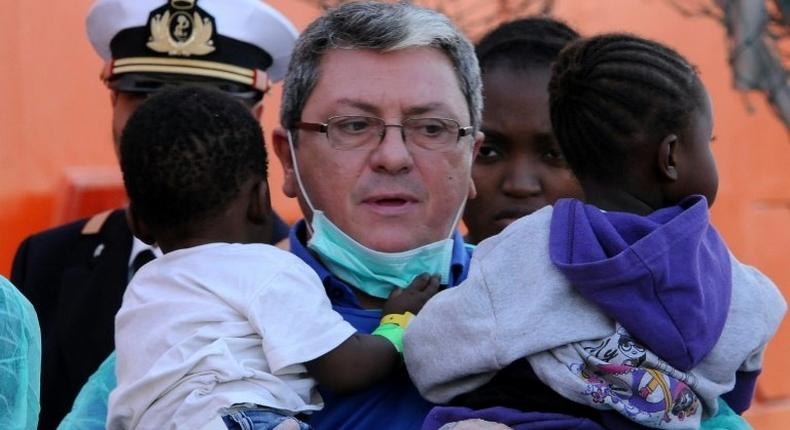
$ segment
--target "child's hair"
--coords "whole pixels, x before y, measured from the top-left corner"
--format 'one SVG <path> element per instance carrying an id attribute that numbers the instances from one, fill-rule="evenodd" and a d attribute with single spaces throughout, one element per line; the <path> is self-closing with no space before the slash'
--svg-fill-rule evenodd
<path id="1" fill-rule="evenodd" d="M 267 174 L 267 159 L 261 127 L 245 105 L 216 90 L 194 87 L 181 87 L 159 93 L 145 102 L 136 110 L 127 123 L 121 138 L 121 166 L 127 192 L 136 215 L 152 231 L 180 235 L 190 223 L 207 218 L 221 211 L 240 192 L 240 185 L 252 177 L 265 179 Z"/>
<path id="2" fill-rule="evenodd" d="M 628 173 L 627 165 L 630 157 L 643 155 L 650 145 L 658 145 L 668 134 L 681 132 L 689 123 L 692 112 L 704 106 L 705 91 L 695 68 L 677 52 L 657 42 L 626 34 L 605 34 L 574 42 L 563 50 L 553 67 L 552 76 L 549 86 L 551 122 L 555 135 L 574 174 L 582 181 L 589 179 L 603 183 L 614 183 Z"/>
<path id="3" fill-rule="evenodd" d="M 501 65 L 514 70 L 526 70 L 534 68 L 546 67 L 554 61 L 562 49 L 569 43 L 579 38 L 579 34 L 564 23 L 548 17 L 529 17 L 504 23 L 483 37 L 476 46 L 476 52 L 483 74 Z"/>

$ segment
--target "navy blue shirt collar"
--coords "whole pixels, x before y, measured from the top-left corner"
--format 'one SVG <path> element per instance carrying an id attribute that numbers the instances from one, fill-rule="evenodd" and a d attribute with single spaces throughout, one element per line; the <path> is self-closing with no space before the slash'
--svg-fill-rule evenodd
<path id="1" fill-rule="evenodd" d="M 361 308 L 360 304 L 355 295 L 352 288 L 349 284 L 333 275 L 323 264 L 306 246 L 300 238 L 307 238 L 305 221 L 301 220 L 292 226 L 289 233 L 290 251 L 310 266 L 317 274 L 321 280 L 333 305 L 356 308 Z M 456 230 L 453 235 L 453 250 L 451 260 L 451 268 L 448 286 L 456 286 L 467 277 L 473 247 L 466 245 L 460 232 Z"/>

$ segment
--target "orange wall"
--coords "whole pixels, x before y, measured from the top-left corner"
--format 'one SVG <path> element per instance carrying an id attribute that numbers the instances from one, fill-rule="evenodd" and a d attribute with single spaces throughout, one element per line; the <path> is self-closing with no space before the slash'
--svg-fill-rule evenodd
<path id="1" fill-rule="evenodd" d="M 2 206 L 0 213 L 0 273 L 8 274 L 11 255 L 20 239 L 27 233 L 49 225 L 53 208 L 53 192 L 62 168 L 71 165 L 100 165 L 113 163 L 111 149 L 102 143 L 108 140 L 108 128 L 93 125 L 109 123 L 108 97 L 100 91 L 98 77 L 99 64 L 85 38 L 82 23 L 87 1 L 24 2 L 2 0 L 0 19 L 0 73 L 0 199 Z"/>
<path id="2" fill-rule="evenodd" d="M 86 39 L 83 24 L 90 0 L 55 0 L 47 2 L 0 0 L 0 119 L 0 274 L 9 275 L 12 255 L 19 241 L 26 235 L 58 223 L 64 217 L 70 217 L 63 194 L 70 189 L 65 178 L 107 177 L 117 182 L 117 165 L 111 148 L 109 95 L 97 77 L 101 64 Z M 586 34 L 604 31 L 629 31 L 670 44 L 698 65 L 713 99 L 717 140 L 714 145 L 721 178 L 719 195 L 713 210 L 713 219 L 738 258 L 764 270 L 790 298 L 790 274 L 785 244 L 790 243 L 790 177 L 785 170 L 790 163 L 790 140 L 788 134 L 759 93 L 745 96 L 733 90 L 722 27 L 711 20 L 683 18 L 662 0 L 556 0 L 556 13 Z M 780 429 L 790 418 L 790 381 L 781 365 L 790 362 L 790 328 L 786 322 L 770 347 L 758 394 L 761 402 L 748 414 L 757 429 Z M 271 160 L 273 205 L 290 221 L 298 217 L 298 206 L 280 192 L 282 179 L 277 161 Z M 319 13 L 304 1 L 273 0 L 269 3 L 285 12 L 301 29 Z M 267 98 L 263 124 L 268 135 L 276 123 L 280 86 Z M 84 169 L 74 172 L 75 165 Z"/>

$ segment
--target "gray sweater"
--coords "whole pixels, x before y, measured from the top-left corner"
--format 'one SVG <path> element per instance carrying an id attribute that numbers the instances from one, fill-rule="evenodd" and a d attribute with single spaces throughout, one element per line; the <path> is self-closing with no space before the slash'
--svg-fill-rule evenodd
<path id="1" fill-rule="evenodd" d="M 499 371 L 517 359 L 526 357 L 541 380 L 566 398 L 598 408 L 613 408 L 612 402 L 597 402 L 587 390 L 591 384 L 581 376 L 584 366 L 592 367 L 591 357 L 598 360 L 598 368 L 623 364 L 656 371 L 675 382 L 675 392 L 687 385 L 702 402 L 705 414 L 715 414 L 717 397 L 733 389 L 736 371 L 750 372 L 760 369 L 765 345 L 775 332 L 787 306 L 774 284 L 756 270 L 730 257 L 732 272 L 732 295 L 725 324 L 717 343 L 706 357 L 689 371 L 679 371 L 647 350 L 636 365 L 625 357 L 606 355 L 608 361 L 598 354 L 607 348 L 594 348 L 607 340 L 616 342 L 629 334 L 597 306 L 580 295 L 551 261 L 549 254 L 549 234 L 553 208 L 547 207 L 514 223 L 500 234 L 481 243 L 475 251 L 467 280 L 456 288 L 445 290 L 431 299 L 409 325 L 404 338 L 404 358 L 411 377 L 424 397 L 436 403 L 445 403 L 486 383 Z M 685 423 L 692 427 L 702 413 L 691 409 L 685 412 L 696 417 Z"/>

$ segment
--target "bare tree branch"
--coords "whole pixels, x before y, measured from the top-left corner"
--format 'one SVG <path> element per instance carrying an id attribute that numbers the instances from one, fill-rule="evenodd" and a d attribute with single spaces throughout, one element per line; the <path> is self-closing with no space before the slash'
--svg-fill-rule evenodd
<path id="1" fill-rule="evenodd" d="M 756 90 L 762 92 L 790 132 L 790 74 L 787 69 L 790 65 L 790 0 L 698 0 L 693 7 L 687 1 L 681 4 L 679 0 L 665 0 L 681 14 L 690 18 L 699 17 L 713 18 L 727 29 L 730 62 L 736 87 L 745 90 Z"/>

